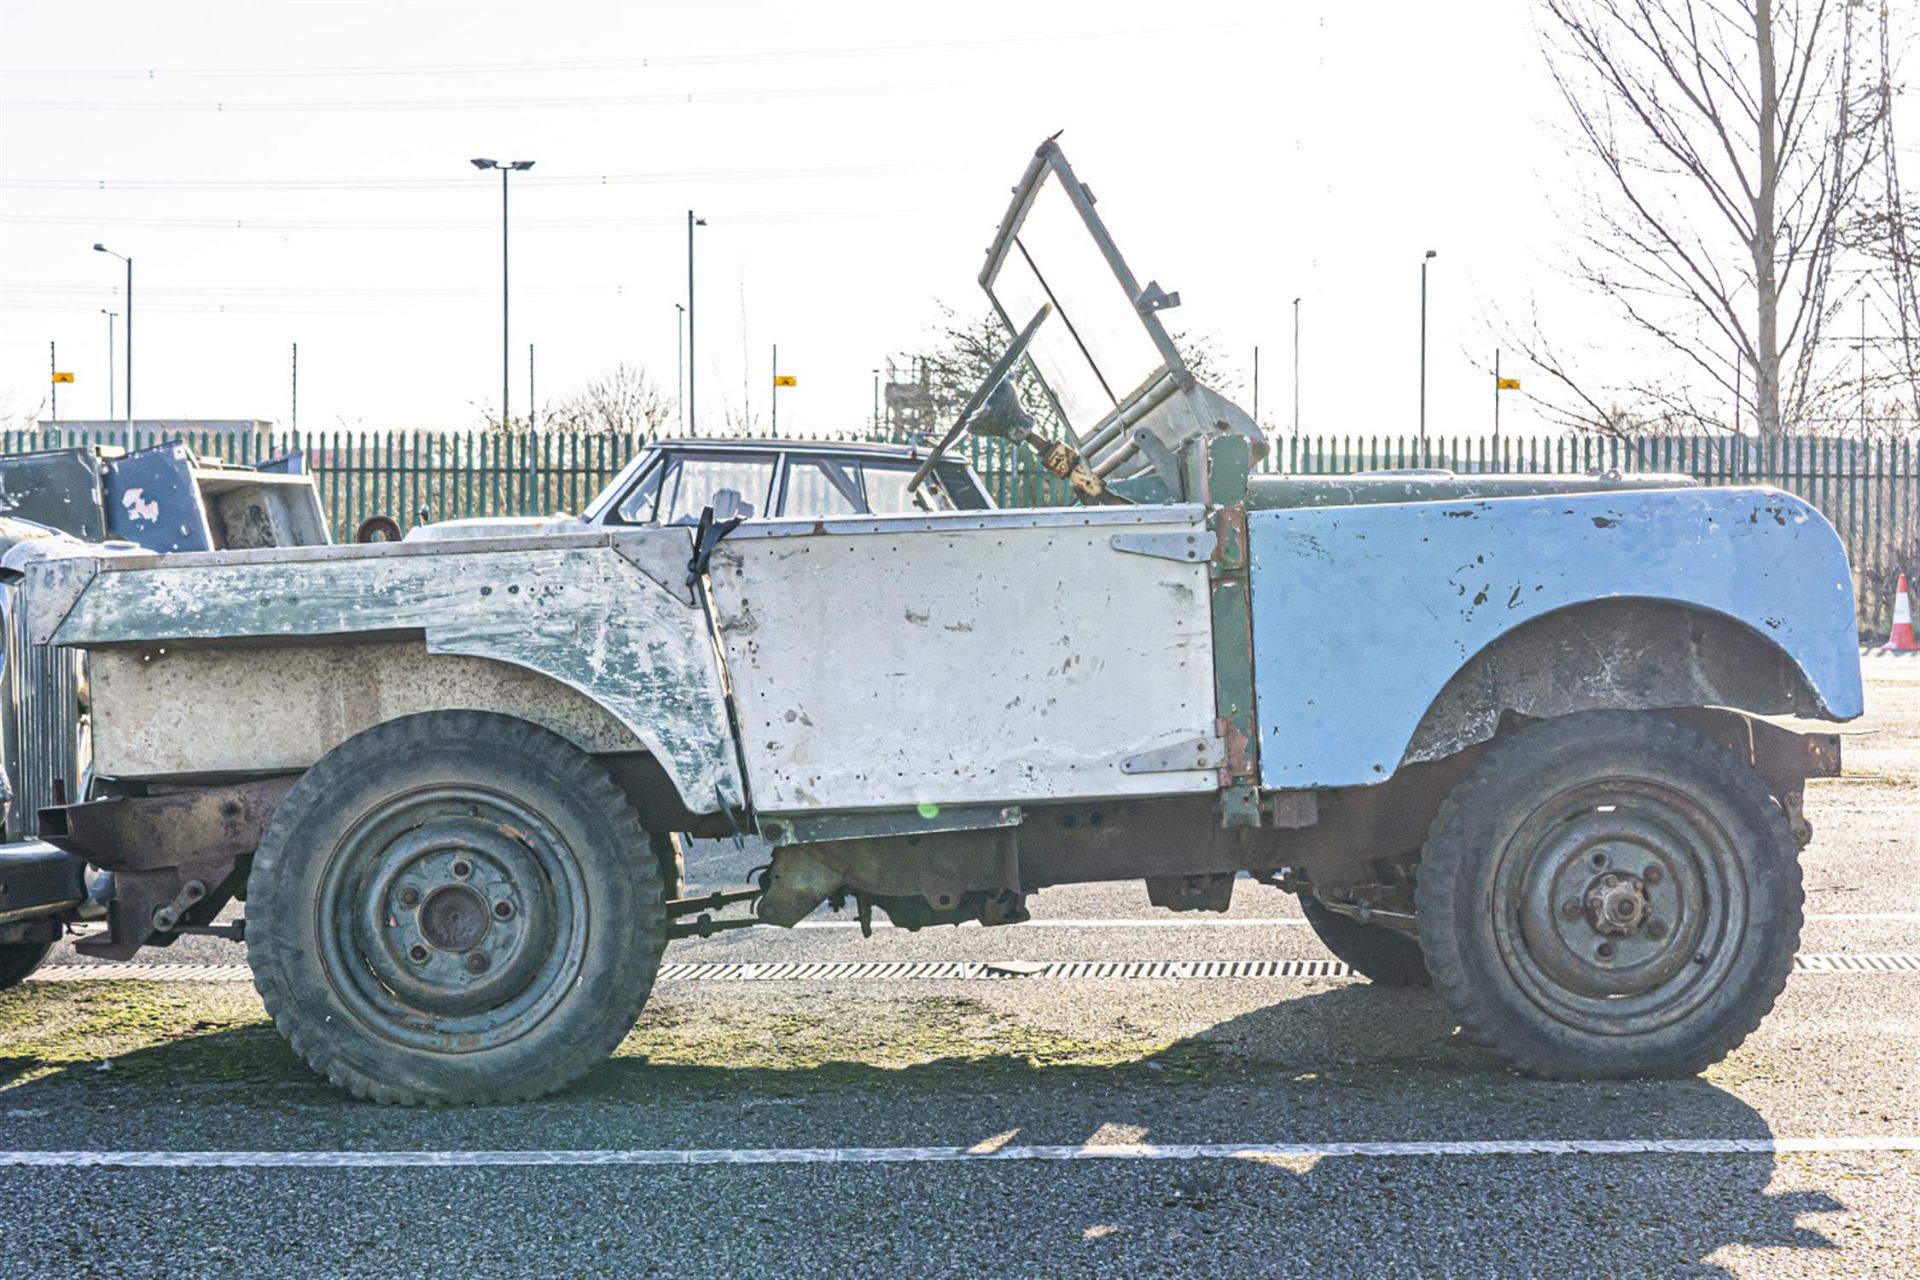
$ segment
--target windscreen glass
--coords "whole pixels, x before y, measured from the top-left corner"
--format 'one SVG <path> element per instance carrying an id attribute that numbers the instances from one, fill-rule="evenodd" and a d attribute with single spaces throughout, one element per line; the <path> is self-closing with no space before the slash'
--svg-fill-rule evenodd
<path id="1" fill-rule="evenodd" d="M 1012 326 L 1024 326 L 1044 302 L 1052 301 L 1056 310 L 1035 335 L 1029 354 L 1077 436 L 1083 438 L 1097 423 L 1161 369 L 1165 360 L 1054 170 L 1047 169 L 989 288 Z"/>

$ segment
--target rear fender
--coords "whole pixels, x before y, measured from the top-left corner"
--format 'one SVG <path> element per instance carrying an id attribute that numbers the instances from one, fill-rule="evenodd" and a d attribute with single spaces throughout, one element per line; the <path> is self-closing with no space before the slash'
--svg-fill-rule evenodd
<path id="1" fill-rule="evenodd" d="M 1734 626 L 1791 672 L 1805 705 L 1740 708 L 1848 720 L 1861 714 L 1862 698 L 1852 584 L 1843 546 L 1829 523 L 1812 507 L 1794 496 L 1770 489 L 1705 488 L 1263 511 L 1248 514 L 1261 782 L 1269 788 L 1356 786 L 1381 782 L 1407 759 L 1417 731 L 1451 681 L 1496 641 L 1550 615 L 1596 602 L 1661 601 Z M 1634 659 L 1616 647 L 1597 643 L 1581 662 L 1582 673 Z M 1643 706 L 1625 692 L 1598 705 Z"/>

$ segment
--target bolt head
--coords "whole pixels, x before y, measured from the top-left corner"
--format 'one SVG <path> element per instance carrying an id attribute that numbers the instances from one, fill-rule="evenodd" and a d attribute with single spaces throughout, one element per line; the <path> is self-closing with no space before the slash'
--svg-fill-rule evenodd
<path id="1" fill-rule="evenodd" d="M 1661 867 L 1657 865 L 1650 865 L 1642 872 L 1642 879 L 1649 884 L 1658 884 L 1664 877 L 1664 873 Z"/>
<path id="2" fill-rule="evenodd" d="M 1663 919 L 1653 918 L 1648 921 L 1645 928 L 1648 937 L 1657 941 L 1665 938 L 1669 932 L 1669 926 Z"/>
<path id="3" fill-rule="evenodd" d="M 416 944 L 409 949 L 409 956 L 415 963 L 424 963 L 428 958 L 428 950 L 424 945 Z"/>
<path id="4" fill-rule="evenodd" d="M 402 905 L 410 908 L 416 906 L 420 899 L 419 891 L 413 887 L 409 886 L 402 889 L 399 898 Z"/>
<path id="5" fill-rule="evenodd" d="M 514 913 L 514 906 L 509 900 L 500 900 L 494 904 L 493 913 L 496 918 L 503 920 L 511 918 Z"/>
<path id="6" fill-rule="evenodd" d="M 1570 899 L 1562 903 L 1561 912 L 1564 919 L 1571 920 L 1578 919 L 1583 912 L 1583 905 L 1579 900 Z"/>
<path id="7" fill-rule="evenodd" d="M 484 952 L 475 951 L 468 954 L 465 960 L 465 967 L 470 973 L 479 974 L 485 972 L 489 966 L 489 960 Z"/>
<path id="8" fill-rule="evenodd" d="M 464 860 L 455 860 L 451 867 L 451 872 L 456 878 L 465 879 L 471 874 L 472 869 L 470 863 Z"/>
<path id="9" fill-rule="evenodd" d="M 1615 949 L 1612 943 L 1608 942 L 1601 942 L 1596 949 L 1598 957 L 1605 960 L 1612 958 Z"/>

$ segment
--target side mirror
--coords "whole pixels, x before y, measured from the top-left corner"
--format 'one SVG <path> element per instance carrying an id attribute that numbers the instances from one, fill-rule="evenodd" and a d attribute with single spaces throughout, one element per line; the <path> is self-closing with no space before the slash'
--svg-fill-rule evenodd
<path id="1" fill-rule="evenodd" d="M 749 518 L 752 514 L 752 507 L 743 501 L 741 494 L 736 490 L 729 488 L 721 488 L 712 495 L 710 505 L 714 522 L 721 523 L 732 520 Z"/>

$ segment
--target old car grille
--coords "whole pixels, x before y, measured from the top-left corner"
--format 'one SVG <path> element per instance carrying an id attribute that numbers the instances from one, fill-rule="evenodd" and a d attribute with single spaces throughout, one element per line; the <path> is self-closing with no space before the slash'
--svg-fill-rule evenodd
<path id="1" fill-rule="evenodd" d="M 38 809 L 78 797 L 85 758 L 80 706 L 84 658 L 76 651 L 29 643 L 23 611 L 15 598 L 5 610 L 5 654 L 3 678 L 7 700 L 5 711 L 5 766 L 12 793 L 5 820 L 5 839 L 16 840 L 38 836 Z"/>

